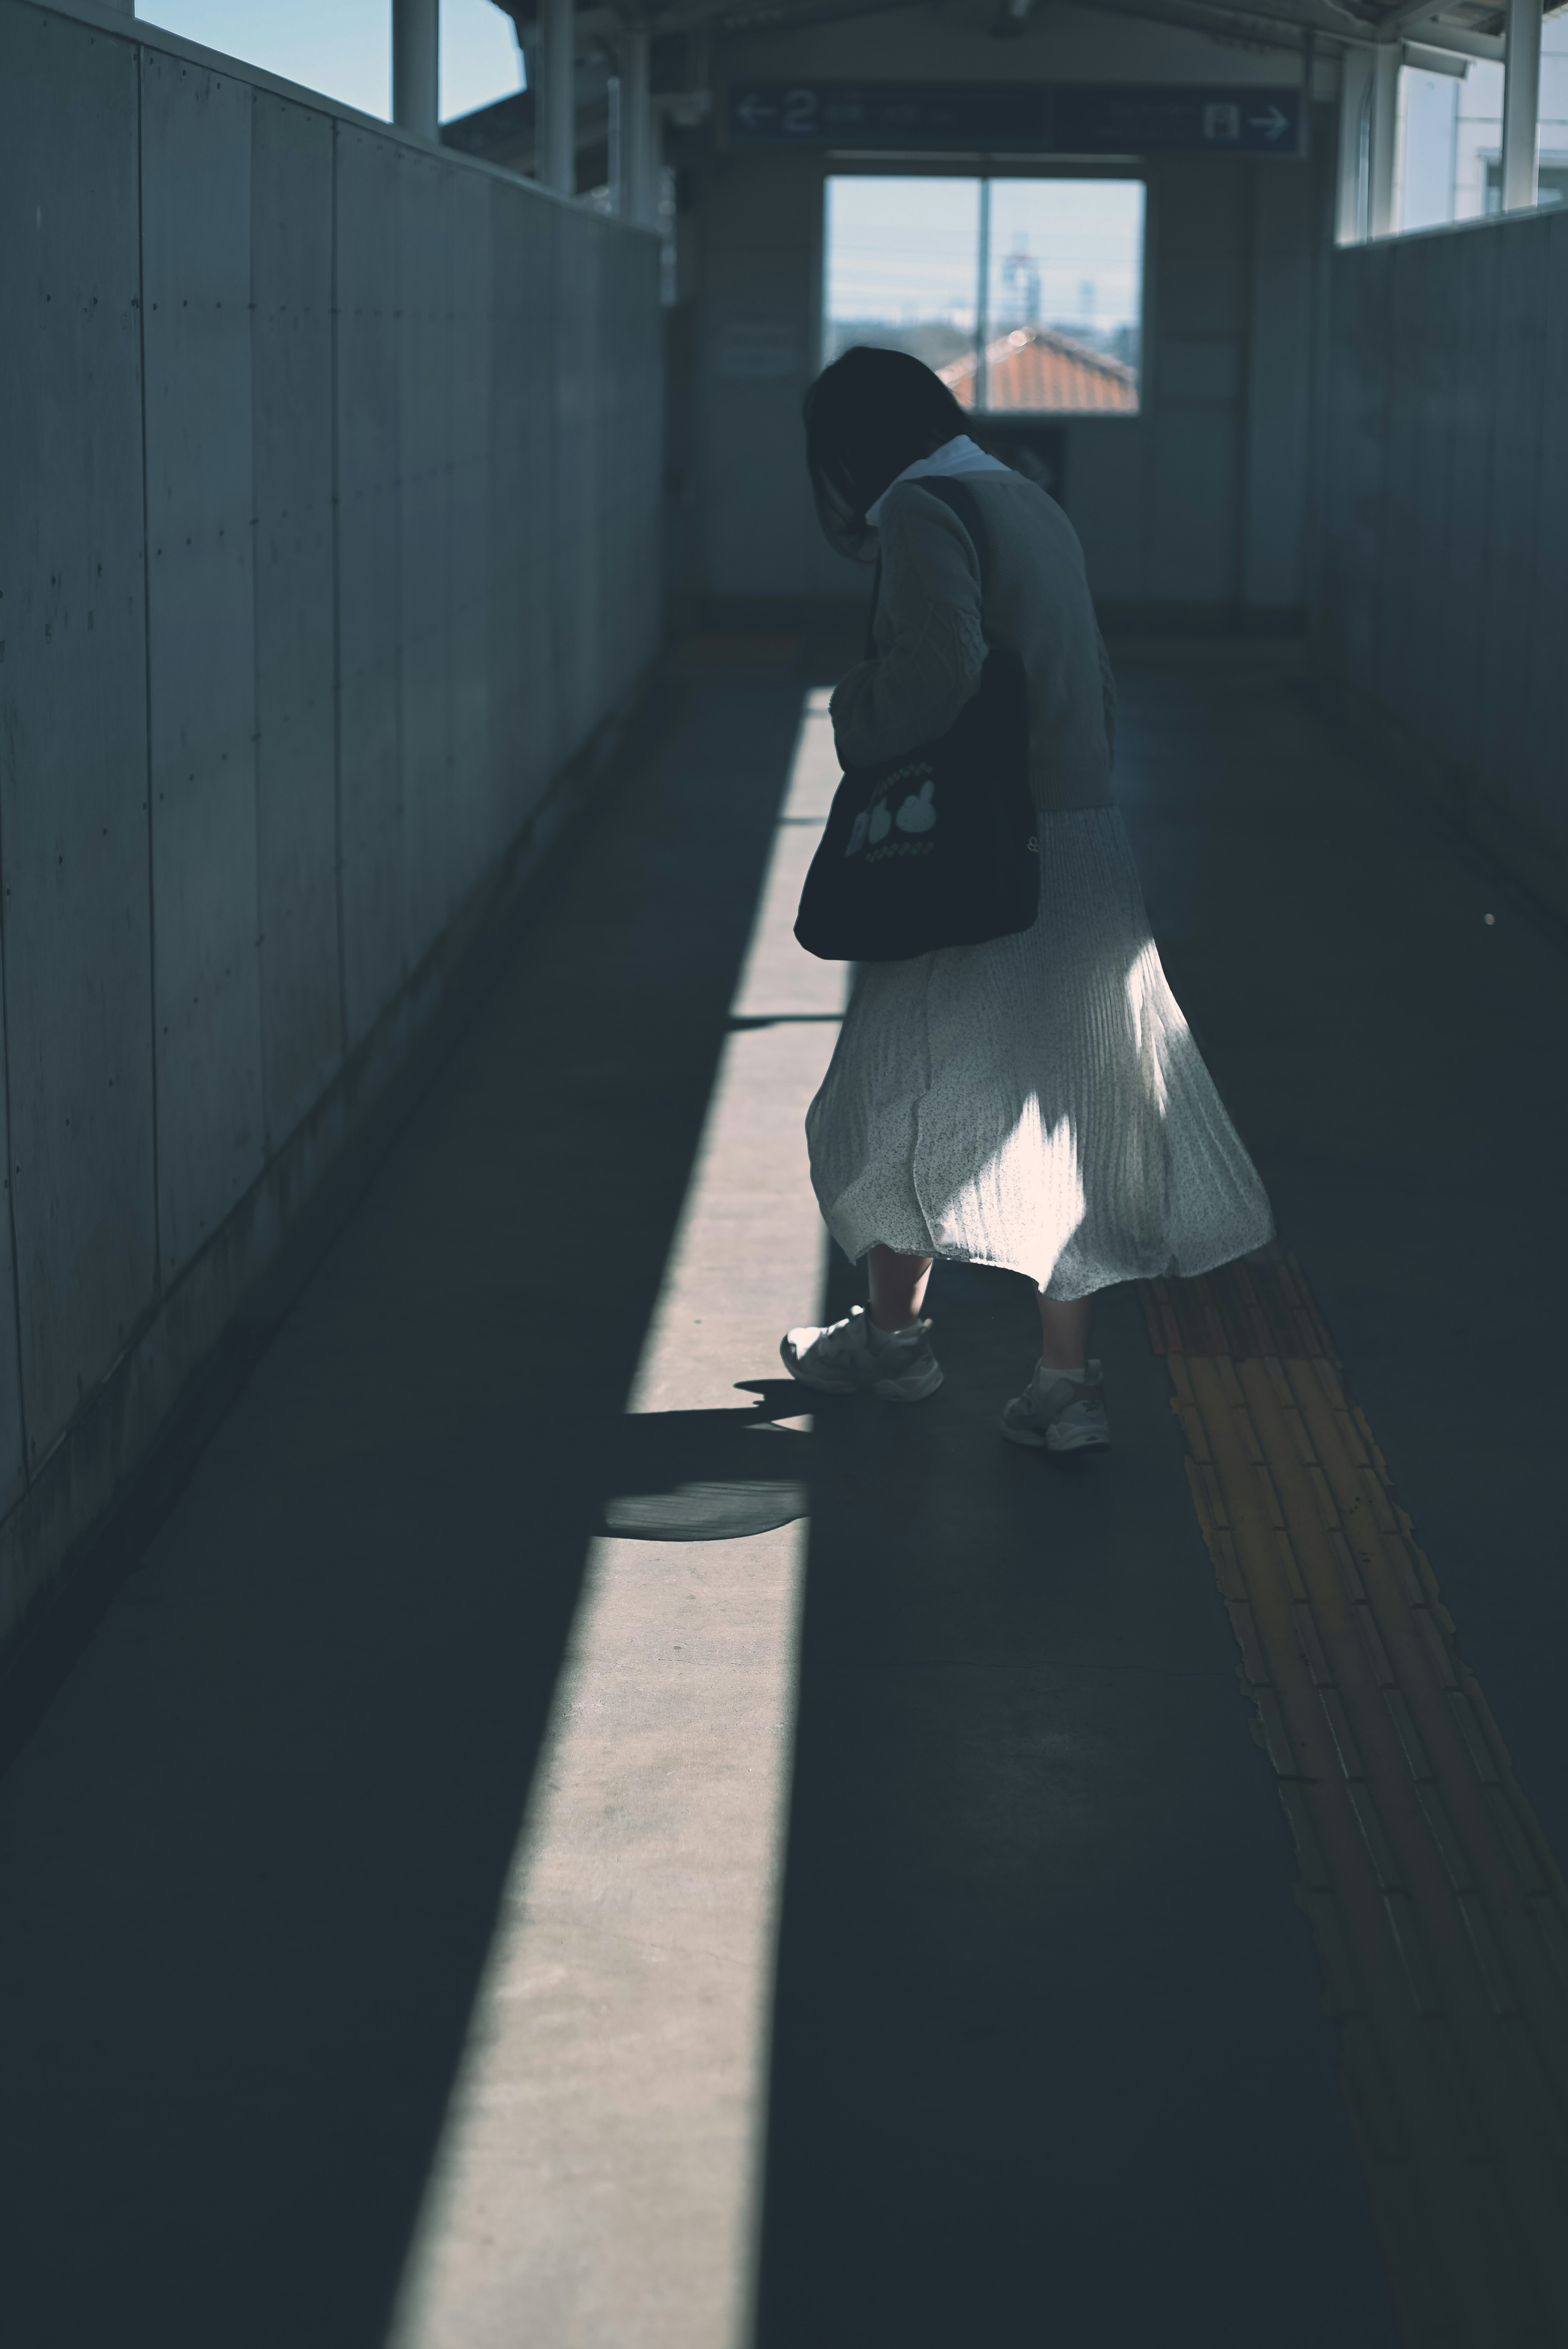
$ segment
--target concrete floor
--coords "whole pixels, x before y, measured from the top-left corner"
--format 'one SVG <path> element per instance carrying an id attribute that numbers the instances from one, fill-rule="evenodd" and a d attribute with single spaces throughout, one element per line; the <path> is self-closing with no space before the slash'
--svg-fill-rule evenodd
<path id="1" fill-rule="evenodd" d="M 648 753 L 561 869 L 546 908 L 201 1462 L 182 1499 L 0 1789 L 0 2330 L 15 2349 L 335 2349 L 531 2342 L 561 2349 L 830 2349 L 830 2344 L 1383 2344 L 1396 2338 L 1273 1776 L 1253 1738 L 1159 1363 L 1128 1297 L 1101 1309 L 1118 1451 L 1074 1477 L 995 1444 L 993 1415 L 1029 1360 L 1029 1293 L 1012 1278 L 944 1268 L 933 1295 L 948 1386 L 921 1413 L 799 1408 L 770 1350 L 783 1296 L 810 1316 L 824 1258 L 798 1187 L 798 1112 L 831 1043 L 832 1005 L 777 945 L 822 771 L 798 682 L 686 678 L 667 696 Z M 1538 1263 L 1561 1185 L 1568 957 L 1326 732 L 1278 658 L 1125 658 L 1120 788 L 1169 969 L 1315 1286 L 1540 1815 L 1568 1850 L 1555 1263 Z"/>

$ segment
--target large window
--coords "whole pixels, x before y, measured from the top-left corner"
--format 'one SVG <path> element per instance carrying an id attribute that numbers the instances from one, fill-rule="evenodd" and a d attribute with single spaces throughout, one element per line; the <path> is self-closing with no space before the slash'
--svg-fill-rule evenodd
<path id="1" fill-rule="evenodd" d="M 1504 70 L 1501 64 L 1455 57 L 1405 67 L 1400 72 L 1395 176 L 1395 226 L 1408 232 L 1501 211 L 1501 140 Z M 1568 15 L 1556 15 L 1542 26 L 1538 138 L 1538 202 L 1543 205 L 1568 202 Z"/>
<path id="2" fill-rule="evenodd" d="M 1138 409 L 1144 208 L 1144 184 L 1122 180 L 833 176 L 827 182 L 824 285 L 824 363 L 858 342 L 906 349 L 937 370 L 968 409 L 1035 414 L 1132 413 Z"/>

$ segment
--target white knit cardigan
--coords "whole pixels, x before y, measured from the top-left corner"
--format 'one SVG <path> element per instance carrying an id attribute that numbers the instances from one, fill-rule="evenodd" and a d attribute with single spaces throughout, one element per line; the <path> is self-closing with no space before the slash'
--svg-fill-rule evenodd
<path id="1" fill-rule="evenodd" d="M 895 757 L 945 732 L 978 686 L 988 644 L 1020 653 L 1028 693 L 1030 777 L 1035 802 L 1042 811 L 1109 806 L 1116 691 L 1091 603 L 1079 541 L 1061 508 L 1034 483 L 1010 470 L 966 471 L 965 486 L 975 497 L 989 535 L 991 564 L 982 599 L 979 559 L 970 534 L 953 510 L 913 478 L 897 481 L 876 506 L 882 573 L 873 630 L 877 657 L 850 670 L 830 701 L 836 744 L 846 768 Z"/>

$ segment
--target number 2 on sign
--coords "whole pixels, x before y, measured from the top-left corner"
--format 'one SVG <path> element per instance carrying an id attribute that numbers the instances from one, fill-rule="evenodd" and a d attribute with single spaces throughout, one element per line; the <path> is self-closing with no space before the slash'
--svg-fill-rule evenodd
<path id="1" fill-rule="evenodd" d="M 797 135 L 809 134 L 814 126 L 818 102 L 817 94 L 810 89 L 795 89 L 786 93 L 783 102 L 783 126 L 787 133 Z"/>

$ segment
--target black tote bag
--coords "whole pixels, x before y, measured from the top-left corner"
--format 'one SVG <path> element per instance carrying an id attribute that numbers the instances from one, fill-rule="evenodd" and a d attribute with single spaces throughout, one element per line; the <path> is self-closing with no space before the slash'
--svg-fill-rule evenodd
<path id="1" fill-rule="evenodd" d="M 1039 908 L 1038 822 L 1028 783 L 1026 690 L 1019 656 L 994 646 L 987 652 L 979 687 L 947 733 L 893 760 L 845 771 L 802 891 L 794 935 L 804 948 L 820 958 L 861 962 L 901 961 L 943 947 L 978 943 L 1029 928 Z M 983 587 L 989 574 L 989 542 L 976 499 L 959 479 L 925 477 L 920 485 L 957 512 L 976 547 Z"/>

